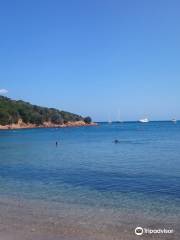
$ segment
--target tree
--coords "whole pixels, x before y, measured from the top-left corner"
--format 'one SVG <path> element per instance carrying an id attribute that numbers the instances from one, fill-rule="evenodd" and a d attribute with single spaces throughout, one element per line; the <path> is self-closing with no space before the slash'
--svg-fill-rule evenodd
<path id="1" fill-rule="evenodd" d="M 89 116 L 87 117 L 85 117 L 84 120 L 85 123 L 89 124 L 93 121 L 92 120 Z"/>
<path id="2" fill-rule="evenodd" d="M 89 123 L 91 122 L 91 118 L 89 117 L 85 118 L 85 119 L 81 116 L 69 112 L 63 111 L 53 108 L 42 107 L 25 102 L 21 100 L 13 100 L 9 98 L 2 96 L 0 96 L 0 125 L 6 125 L 14 123 L 18 123 L 19 120 L 22 120 L 22 122 L 27 123 L 34 123 L 32 124 L 40 125 L 47 121 L 50 121 L 55 124 L 61 124 L 69 122 L 82 121 L 86 121 L 84 122 Z"/>
<path id="3" fill-rule="evenodd" d="M 56 113 L 53 115 L 52 115 L 51 119 L 52 123 L 57 124 L 63 124 L 63 120 L 60 114 Z"/>
<path id="4" fill-rule="evenodd" d="M 33 113 L 30 117 L 30 123 L 38 125 L 41 125 L 43 123 L 42 118 L 42 116 L 40 114 L 35 112 L 36 113 Z"/>
<path id="5" fill-rule="evenodd" d="M 5 111 L 1 109 L 0 110 L 0 124 L 2 125 L 6 125 L 10 123 L 10 118 L 9 114 Z"/>

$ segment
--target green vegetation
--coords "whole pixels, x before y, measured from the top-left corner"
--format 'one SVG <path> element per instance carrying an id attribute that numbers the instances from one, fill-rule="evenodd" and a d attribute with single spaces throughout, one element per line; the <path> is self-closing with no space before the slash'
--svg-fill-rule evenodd
<path id="1" fill-rule="evenodd" d="M 61 124 L 69 122 L 80 121 L 86 121 L 84 122 L 89 123 L 91 122 L 91 118 L 87 117 L 88 118 L 84 118 L 78 115 L 64 111 L 56 110 L 58 109 L 42 107 L 30 104 L 30 103 L 19 100 L 19 101 L 12 100 L 9 98 L 2 96 L 0 96 L 0 125 L 6 125 L 14 123 L 19 123 L 17 122 L 21 119 L 24 123 L 30 123 L 38 125 L 44 124 L 42 123 L 47 122 L 51 122 L 55 124 Z"/>
<path id="2" fill-rule="evenodd" d="M 85 123 L 89 124 L 93 121 L 92 120 L 89 116 L 87 117 L 85 117 L 84 120 Z"/>

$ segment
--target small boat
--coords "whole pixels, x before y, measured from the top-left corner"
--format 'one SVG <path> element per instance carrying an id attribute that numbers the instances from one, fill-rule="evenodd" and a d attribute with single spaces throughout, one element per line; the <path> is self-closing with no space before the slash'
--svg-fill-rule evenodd
<path id="1" fill-rule="evenodd" d="M 148 118 L 143 118 L 145 119 L 140 119 L 139 122 L 144 123 L 148 123 L 149 122 Z"/>
<path id="2" fill-rule="evenodd" d="M 175 123 L 178 121 L 174 118 L 173 120 L 172 118 L 172 122 Z"/>
<path id="3" fill-rule="evenodd" d="M 118 120 L 117 123 L 123 123 L 123 121 L 122 120 Z"/>
<path id="4" fill-rule="evenodd" d="M 109 119 L 108 124 L 112 124 L 112 121 L 110 120 Z"/>
<path id="5" fill-rule="evenodd" d="M 118 111 L 118 118 L 117 123 L 123 123 L 123 120 L 121 118 L 120 111 Z"/>
<path id="6" fill-rule="evenodd" d="M 107 122 L 109 123 L 107 124 L 112 124 L 112 121 L 110 115 Z"/>

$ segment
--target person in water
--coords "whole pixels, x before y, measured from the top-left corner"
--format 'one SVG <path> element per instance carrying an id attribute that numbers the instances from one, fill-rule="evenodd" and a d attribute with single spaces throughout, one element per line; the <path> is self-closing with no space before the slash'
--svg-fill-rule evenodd
<path id="1" fill-rule="evenodd" d="M 116 139 L 114 141 L 115 144 L 120 143 L 120 141 Z"/>
<path id="2" fill-rule="evenodd" d="M 58 146 L 58 142 L 56 140 L 56 148 Z"/>

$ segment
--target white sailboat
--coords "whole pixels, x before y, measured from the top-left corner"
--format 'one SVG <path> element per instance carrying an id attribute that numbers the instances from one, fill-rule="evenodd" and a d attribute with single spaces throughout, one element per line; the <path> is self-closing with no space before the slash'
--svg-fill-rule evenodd
<path id="1" fill-rule="evenodd" d="M 177 121 L 174 117 L 172 120 L 173 123 L 176 123 Z"/>
<path id="2" fill-rule="evenodd" d="M 123 119 L 122 121 L 120 111 L 118 111 L 118 118 L 117 122 L 119 123 L 123 123 Z"/>
<path id="3" fill-rule="evenodd" d="M 108 120 L 108 124 L 112 124 L 112 120 Z"/>
<path id="4" fill-rule="evenodd" d="M 109 116 L 108 120 L 108 124 L 111 124 L 112 122 L 111 118 Z"/>

